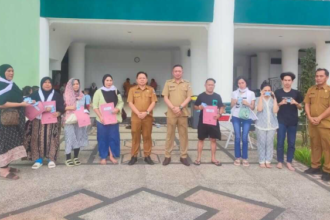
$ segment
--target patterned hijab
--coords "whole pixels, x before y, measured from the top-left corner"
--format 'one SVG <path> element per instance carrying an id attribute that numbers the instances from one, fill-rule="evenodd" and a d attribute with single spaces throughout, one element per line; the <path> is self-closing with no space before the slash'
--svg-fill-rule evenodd
<path id="1" fill-rule="evenodd" d="M 76 101 L 79 100 L 81 100 L 84 96 L 84 95 L 81 91 L 79 87 L 79 89 L 76 93 L 76 91 L 74 91 L 73 85 L 75 80 L 77 80 L 80 86 L 80 81 L 77 79 L 72 78 L 72 79 L 69 80 L 66 86 L 66 88 L 64 94 L 64 98 L 66 106 L 72 106 L 76 105 Z"/>
<path id="2" fill-rule="evenodd" d="M 80 89 L 76 92 L 73 87 L 74 82 L 76 79 L 79 83 L 80 86 L 80 81 L 77 79 L 72 78 L 72 79 L 69 80 L 66 86 L 65 92 L 64 93 L 64 97 L 65 105 L 68 106 L 76 106 L 77 100 L 81 100 L 84 96 Z M 67 111 L 66 114 L 66 118 L 74 112 L 72 111 Z"/>
<path id="3" fill-rule="evenodd" d="M 13 66 L 6 64 L 0 66 L 0 105 L 4 105 L 7 102 L 19 103 L 23 101 L 23 94 L 22 92 L 16 84 L 12 81 L 8 81 L 5 75 L 5 72 L 10 68 Z"/>

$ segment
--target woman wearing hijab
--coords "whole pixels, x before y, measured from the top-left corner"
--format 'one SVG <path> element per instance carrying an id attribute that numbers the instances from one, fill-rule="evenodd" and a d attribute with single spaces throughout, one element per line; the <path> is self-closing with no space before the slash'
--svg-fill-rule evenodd
<path id="1" fill-rule="evenodd" d="M 65 164 L 70 167 L 80 165 L 81 163 L 78 158 L 79 152 L 81 147 L 84 147 L 88 145 L 88 138 L 87 127 L 79 127 L 78 122 L 72 123 L 70 122 L 70 118 L 74 113 L 74 111 L 85 107 L 85 98 L 84 94 L 80 91 L 80 83 L 79 79 L 70 79 L 66 87 L 64 95 L 65 107 L 66 105 L 65 111 L 66 111 L 64 119 L 65 149 L 66 156 L 66 160 Z M 71 155 L 72 149 L 74 152 L 74 160 L 71 159 Z"/>
<path id="2" fill-rule="evenodd" d="M 64 104 L 62 96 L 57 92 L 53 89 L 52 80 L 50 77 L 44 77 L 41 81 L 39 90 L 35 92 L 31 95 L 32 100 L 44 102 L 52 101 L 56 101 L 56 111 L 52 114 L 57 117 L 57 123 L 49 124 L 42 124 L 41 119 L 42 115 L 31 121 L 28 126 L 25 135 L 25 145 L 28 154 L 28 158 L 36 162 L 34 164 L 31 169 L 37 169 L 41 167 L 43 163 L 43 159 L 45 156 L 48 160 L 48 168 L 55 168 L 56 166 L 57 155 L 60 144 L 61 122 L 61 114 L 64 113 Z M 51 113 L 51 108 L 47 108 L 46 111 Z"/>
<path id="3" fill-rule="evenodd" d="M 103 87 L 95 92 L 93 100 L 93 106 L 94 110 L 97 115 L 97 137 L 99 149 L 99 154 L 101 158 L 101 164 L 105 166 L 107 156 L 110 154 L 109 158 L 112 163 L 117 164 L 117 160 L 113 157 L 120 157 L 120 145 L 119 124 L 122 120 L 121 113 L 124 103 L 120 94 L 117 89 L 113 84 L 113 79 L 110 74 L 106 74 L 103 78 L 102 83 L 103 83 Z M 115 107 L 111 114 L 116 114 L 116 116 L 118 123 L 114 124 L 106 125 L 103 124 L 104 122 L 102 115 L 99 109 L 101 105 L 108 103 L 114 103 Z"/>
<path id="4" fill-rule="evenodd" d="M 19 88 L 13 81 L 14 71 L 12 67 L 8 64 L 0 65 L 0 116 L 1 120 L 0 125 L 0 176 L 9 179 L 16 180 L 20 178 L 14 173 L 19 173 L 19 170 L 8 166 L 13 161 L 21 158 L 26 157 L 26 152 L 23 144 L 24 142 L 25 111 L 25 107 L 30 105 L 23 101 L 23 93 Z M 2 120 L 2 116 L 5 116 L 7 110 L 12 110 L 18 112 L 17 125 L 5 125 L 4 121 Z"/>

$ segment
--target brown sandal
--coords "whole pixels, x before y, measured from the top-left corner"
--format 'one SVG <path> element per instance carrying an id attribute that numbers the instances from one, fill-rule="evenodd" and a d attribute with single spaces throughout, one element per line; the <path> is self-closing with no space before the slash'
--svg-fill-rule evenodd
<path id="1" fill-rule="evenodd" d="M 7 174 L 7 176 L 1 178 L 4 178 L 10 180 L 17 180 L 20 178 L 18 176 L 13 173 L 11 173 L 11 172 Z"/>
<path id="2" fill-rule="evenodd" d="M 222 163 L 219 161 L 211 161 L 211 163 L 217 166 L 222 166 Z"/>
<path id="3" fill-rule="evenodd" d="M 14 173 L 20 173 L 20 170 L 16 168 L 10 167 L 9 168 L 9 172 Z"/>
<path id="4" fill-rule="evenodd" d="M 194 164 L 198 166 L 201 165 L 201 161 L 195 160 Z"/>

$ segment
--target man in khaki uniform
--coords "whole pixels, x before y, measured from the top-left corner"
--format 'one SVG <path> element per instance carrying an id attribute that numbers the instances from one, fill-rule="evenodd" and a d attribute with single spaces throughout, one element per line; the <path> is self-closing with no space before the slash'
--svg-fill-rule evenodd
<path id="1" fill-rule="evenodd" d="M 181 155 L 180 159 L 181 163 L 187 166 L 190 165 L 187 159 L 188 141 L 188 118 L 189 114 L 188 111 L 187 106 L 191 99 L 192 93 L 191 87 L 189 82 L 182 79 L 183 71 L 183 66 L 179 65 L 174 66 L 172 71 L 173 79 L 169 80 L 165 83 L 164 88 L 162 94 L 164 96 L 164 100 L 168 107 L 167 116 L 167 136 L 165 150 L 165 159 L 163 162 L 164 166 L 168 165 L 171 161 L 171 153 L 173 149 L 175 135 L 175 131 L 176 127 L 178 127 L 180 146 Z"/>
<path id="2" fill-rule="evenodd" d="M 321 162 L 322 154 L 324 155 L 325 163 L 324 161 L 323 169 L 322 180 L 326 181 L 330 181 L 330 86 L 326 84 L 329 77 L 329 71 L 325 69 L 317 69 L 315 76 L 316 85 L 309 88 L 304 100 L 305 104 L 305 109 L 309 122 L 309 129 L 311 144 L 311 167 L 305 171 L 305 173 L 312 174 L 317 174 L 321 172 Z"/>
<path id="3" fill-rule="evenodd" d="M 145 157 L 144 161 L 148 164 L 153 165 L 154 163 L 150 157 L 152 145 L 152 139 L 151 139 L 153 120 L 152 111 L 154 108 L 157 101 L 157 97 L 155 91 L 151 86 L 147 86 L 146 84 L 148 80 L 147 77 L 147 73 L 143 72 L 139 72 L 136 77 L 138 85 L 132 87 L 129 91 L 127 102 L 132 110 L 131 121 L 132 147 L 131 154 L 131 159 L 128 165 L 134 165 L 137 161 L 137 157 L 140 145 L 141 139 L 141 131 L 143 138 L 144 158 Z"/>

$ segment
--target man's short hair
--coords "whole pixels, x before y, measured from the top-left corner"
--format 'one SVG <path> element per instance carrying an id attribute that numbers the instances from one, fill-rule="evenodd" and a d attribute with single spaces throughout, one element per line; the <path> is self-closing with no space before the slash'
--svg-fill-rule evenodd
<path id="1" fill-rule="evenodd" d="M 292 80 L 292 81 L 296 78 L 295 74 L 294 74 L 291 72 L 285 72 L 280 75 L 281 80 L 283 80 L 285 76 L 290 76 Z"/>
<path id="2" fill-rule="evenodd" d="M 140 71 L 139 71 L 136 76 L 137 79 L 140 74 L 144 74 L 147 79 L 148 77 L 148 76 L 146 72 Z"/>
<path id="3" fill-rule="evenodd" d="M 176 67 L 180 67 L 183 71 L 183 66 L 179 64 L 175 65 L 174 65 L 172 69 L 173 71 Z"/>
<path id="4" fill-rule="evenodd" d="M 324 71 L 326 76 L 328 77 L 329 75 L 329 71 L 327 69 L 323 68 L 318 68 L 315 73 L 315 74 L 320 71 Z"/>
<path id="5" fill-rule="evenodd" d="M 216 83 L 216 80 L 212 78 L 208 78 L 205 82 L 206 83 L 209 81 L 214 81 L 212 82 Z"/>

